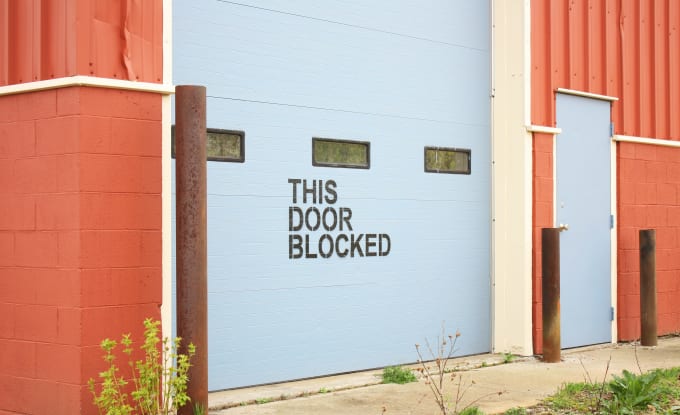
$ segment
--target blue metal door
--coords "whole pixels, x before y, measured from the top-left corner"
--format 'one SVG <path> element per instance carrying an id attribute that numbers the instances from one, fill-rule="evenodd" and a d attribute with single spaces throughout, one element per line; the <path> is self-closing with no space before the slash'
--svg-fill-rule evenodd
<path id="1" fill-rule="evenodd" d="M 575 347 L 611 341 L 611 229 L 610 116 L 610 103 L 606 101 L 557 93 L 557 123 L 563 132 L 557 136 L 556 153 L 557 225 L 565 228 L 560 237 L 561 253 L 561 338 L 563 348 Z"/>
<path id="2" fill-rule="evenodd" d="M 207 127 L 245 132 L 245 160 L 241 163 L 208 161 L 208 268 L 209 388 L 213 390 L 294 379 L 416 361 L 414 343 L 436 339 L 443 320 L 450 331 L 461 330 L 459 355 L 490 351 L 490 286 L 490 10 L 488 1 L 442 0 L 424 2 L 383 0 L 316 1 L 244 0 L 238 2 L 174 0 L 174 83 L 207 86 Z M 370 168 L 344 168 L 313 165 L 313 137 L 370 142 Z M 470 150 L 471 174 L 443 174 L 424 171 L 424 148 L 429 146 Z"/>

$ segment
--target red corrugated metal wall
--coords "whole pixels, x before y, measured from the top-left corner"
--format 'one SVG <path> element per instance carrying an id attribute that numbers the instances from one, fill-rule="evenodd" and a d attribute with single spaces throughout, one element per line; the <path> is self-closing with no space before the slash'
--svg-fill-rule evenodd
<path id="1" fill-rule="evenodd" d="M 531 0 L 531 51 L 532 124 L 555 126 L 555 88 L 567 88 L 618 97 L 611 110 L 616 134 L 680 140 L 680 2 L 675 0 Z M 647 145 L 620 143 L 617 147 L 618 171 L 617 175 L 618 201 L 618 320 L 619 338 L 623 340 L 636 338 L 639 334 L 639 270 L 633 259 L 637 249 L 637 229 L 654 226 L 664 239 L 656 243 L 661 256 L 657 256 L 657 268 L 664 271 L 658 276 L 659 326 L 661 334 L 680 330 L 680 303 L 671 301 L 672 296 L 680 296 L 680 262 L 671 258 L 680 258 L 680 229 L 677 218 L 680 192 L 680 150 L 658 148 Z M 536 167 L 539 161 L 552 157 L 552 136 L 543 134 L 534 134 L 534 347 L 538 353 L 541 349 L 541 289 L 540 228 L 552 226 L 552 190 L 554 185 L 552 173 Z M 643 186 L 646 190 L 643 197 L 639 192 Z"/>
<path id="2" fill-rule="evenodd" d="M 162 83 L 162 0 L 98 0 L 0 0 L 0 86 L 77 75 L 88 75 L 100 77 Z"/>

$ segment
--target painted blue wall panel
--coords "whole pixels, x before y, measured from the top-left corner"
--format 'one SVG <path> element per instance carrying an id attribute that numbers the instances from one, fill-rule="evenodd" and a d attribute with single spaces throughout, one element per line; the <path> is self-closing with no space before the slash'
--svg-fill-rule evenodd
<path id="1" fill-rule="evenodd" d="M 174 1 L 174 83 L 207 85 L 208 95 L 208 127 L 245 130 L 246 163 L 208 163 L 209 387 L 213 390 L 416 361 L 414 343 L 437 337 L 443 320 L 450 331 L 461 330 L 461 354 L 484 352 L 490 349 L 490 211 L 489 11 L 487 2 L 449 1 L 414 2 L 410 1 L 251 1 L 240 4 L 222 1 Z M 351 208 L 353 232 L 328 231 L 334 238 L 339 234 L 388 234 L 392 245 L 388 256 L 289 259 L 289 223 L 289 207 Z M 370 141 L 371 169 L 314 168 L 311 162 L 312 136 Z M 472 149 L 472 175 L 425 174 L 423 166 L 424 145 Z M 293 203 L 291 179 L 336 181 L 337 201 L 333 204 Z M 315 245 L 324 231 L 307 232 Z"/>

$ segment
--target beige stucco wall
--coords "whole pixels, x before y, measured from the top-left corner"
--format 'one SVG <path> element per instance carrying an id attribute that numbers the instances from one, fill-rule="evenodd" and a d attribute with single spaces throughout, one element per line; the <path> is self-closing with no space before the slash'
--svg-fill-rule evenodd
<path id="1" fill-rule="evenodd" d="M 530 104 L 530 4 L 528 0 L 492 0 L 492 54 L 492 140 L 493 144 L 492 235 L 493 351 L 528 355 L 532 354 L 532 319 L 531 312 L 532 294 L 531 275 L 532 242 L 531 238 L 532 220 L 531 208 L 532 194 L 532 135 L 528 132 Z"/>

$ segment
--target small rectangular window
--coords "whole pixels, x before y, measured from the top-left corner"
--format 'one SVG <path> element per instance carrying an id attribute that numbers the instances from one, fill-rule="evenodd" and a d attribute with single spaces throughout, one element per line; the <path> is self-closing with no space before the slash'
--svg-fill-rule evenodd
<path id="1" fill-rule="evenodd" d="M 467 149 L 446 148 L 434 147 L 425 147 L 424 156 L 424 164 L 425 172 L 440 173 L 463 174 L 471 174 L 471 150 Z"/>
<path id="2" fill-rule="evenodd" d="M 313 138 L 312 141 L 313 146 L 312 151 L 312 165 L 317 166 L 355 168 L 370 169 L 370 142 L 322 138 Z"/>
<path id="3" fill-rule="evenodd" d="M 244 139 L 245 134 L 241 131 L 222 130 L 214 129 L 207 129 L 207 159 L 210 161 L 221 161 L 244 162 L 245 158 Z"/>
<path id="4" fill-rule="evenodd" d="M 206 132 L 207 139 L 206 148 L 208 161 L 241 162 L 245 162 L 245 133 L 241 131 L 237 131 L 208 128 Z M 175 126 L 172 126 L 171 132 L 172 150 L 172 158 L 175 158 Z"/>

